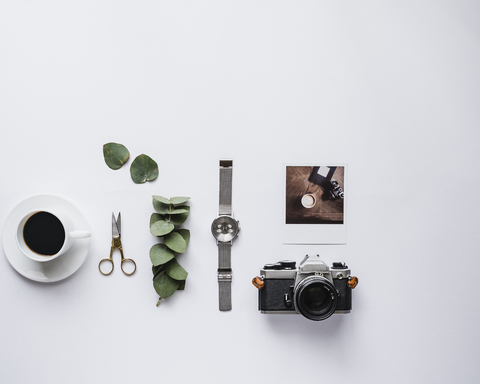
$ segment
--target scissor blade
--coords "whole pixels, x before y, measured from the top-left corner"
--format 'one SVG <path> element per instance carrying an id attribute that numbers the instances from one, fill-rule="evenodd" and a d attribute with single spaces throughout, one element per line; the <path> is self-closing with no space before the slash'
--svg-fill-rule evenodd
<path id="1" fill-rule="evenodd" d="M 121 236 L 121 213 L 119 212 L 117 219 L 117 227 L 119 236 Z"/>
<path id="2" fill-rule="evenodd" d="M 120 237 L 121 231 L 121 216 L 119 212 L 118 219 L 116 220 L 114 215 L 112 212 L 112 237 Z"/>

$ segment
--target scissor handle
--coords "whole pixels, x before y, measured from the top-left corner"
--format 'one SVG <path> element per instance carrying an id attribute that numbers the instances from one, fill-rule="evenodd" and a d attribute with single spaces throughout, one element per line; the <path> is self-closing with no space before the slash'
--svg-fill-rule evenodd
<path id="1" fill-rule="evenodd" d="M 121 269 L 124 274 L 130 276 L 128 275 L 132 275 L 136 270 L 136 264 L 134 260 L 133 259 L 125 258 L 124 257 L 123 248 L 120 238 L 116 239 L 116 248 L 118 248 L 120 252 L 121 256 Z M 132 272 L 128 272 L 124 270 L 124 264 L 125 262 L 129 262 L 133 263 L 134 268 Z"/>
<path id="2" fill-rule="evenodd" d="M 100 272 L 104 275 L 109 275 L 113 272 L 114 268 L 113 257 L 112 259 L 113 252 L 115 248 L 116 244 L 115 243 L 115 239 L 112 239 L 112 243 L 111 247 L 110 254 L 109 258 L 102 259 L 99 263 L 98 267 Z M 107 272 L 103 272 L 101 268 L 102 263 L 105 263 L 103 262 L 107 262 L 111 264 L 111 269 Z M 123 257 L 123 252 L 122 254 L 122 259 Z"/>
<path id="3" fill-rule="evenodd" d="M 124 274 L 129 276 L 133 274 L 136 270 L 136 264 L 134 260 L 128 258 L 124 258 L 123 249 L 120 238 L 115 236 L 112 240 L 112 244 L 109 258 L 102 259 L 99 263 L 99 268 L 100 272 L 104 275 L 108 275 L 112 273 L 114 268 L 113 258 L 112 257 L 114 249 L 117 248 L 119 249 L 121 256 L 121 269 Z M 124 262 L 132 262 L 134 267 L 132 272 L 127 272 L 124 268 Z M 101 264 L 108 261 L 111 265 L 111 269 L 107 272 L 103 272 L 101 268 Z"/>
<path id="4" fill-rule="evenodd" d="M 122 252 L 122 257 L 121 266 L 122 272 L 126 275 L 132 275 L 136 270 L 136 264 L 134 260 L 132 259 L 127 258 L 123 258 L 123 254 Z M 133 263 L 134 268 L 133 271 L 129 272 L 125 271 L 124 266 L 124 264 L 125 262 L 129 262 Z"/>
<path id="5" fill-rule="evenodd" d="M 100 261 L 98 267 L 100 272 L 104 275 L 108 275 L 112 273 L 114 268 L 114 264 L 112 258 L 105 258 Z M 101 265 L 105 262 L 107 262 L 111 264 L 111 269 L 107 272 L 102 271 Z"/>

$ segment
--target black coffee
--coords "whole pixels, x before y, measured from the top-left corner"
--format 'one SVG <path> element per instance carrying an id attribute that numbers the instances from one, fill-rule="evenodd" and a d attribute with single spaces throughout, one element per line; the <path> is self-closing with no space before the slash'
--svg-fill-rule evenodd
<path id="1" fill-rule="evenodd" d="M 59 252 L 63 245 L 65 240 L 65 231 L 63 226 L 59 219 L 54 215 L 50 213 L 41 211 L 31 216 L 25 224 L 23 234 L 25 242 L 32 251 L 40 255 L 49 256 L 53 255 Z"/>

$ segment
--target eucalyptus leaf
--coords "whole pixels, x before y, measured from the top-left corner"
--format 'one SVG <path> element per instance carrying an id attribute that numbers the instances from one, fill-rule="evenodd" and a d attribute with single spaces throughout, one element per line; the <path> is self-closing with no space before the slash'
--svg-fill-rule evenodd
<path id="1" fill-rule="evenodd" d="M 165 204 L 159 201 L 160 200 L 153 199 L 153 206 L 156 211 L 161 214 L 167 214 L 169 211 L 170 204 Z"/>
<path id="2" fill-rule="evenodd" d="M 177 205 L 182 204 L 186 202 L 191 198 L 189 197 L 173 197 L 170 199 L 170 203 L 174 205 Z"/>
<path id="3" fill-rule="evenodd" d="M 160 220 L 165 220 L 165 216 L 157 213 L 153 213 L 150 218 L 150 227 L 156 222 Z"/>
<path id="4" fill-rule="evenodd" d="M 166 272 L 164 270 L 154 278 L 153 283 L 154 288 L 157 293 L 161 298 L 165 299 L 169 297 L 177 290 L 180 285 L 180 282 L 168 276 Z"/>
<path id="5" fill-rule="evenodd" d="M 171 223 L 164 220 L 161 220 L 157 221 L 151 225 L 150 230 L 151 234 L 158 237 L 164 236 L 173 231 L 175 227 L 174 224 Z"/>
<path id="6" fill-rule="evenodd" d="M 143 153 L 135 158 L 131 165 L 130 170 L 131 177 L 134 182 L 138 184 L 144 183 L 147 181 L 151 181 L 155 180 L 158 176 L 158 166 L 156 162 L 148 156 Z"/>
<path id="7" fill-rule="evenodd" d="M 168 262 L 168 263 L 165 268 L 166 273 L 172 278 L 176 280 L 184 280 L 187 278 L 188 274 L 185 270 L 178 262 L 175 258 Z"/>
<path id="8" fill-rule="evenodd" d="M 183 214 L 188 212 L 188 210 L 182 207 L 183 208 L 175 208 L 168 211 L 168 215 L 172 215 Z"/>
<path id="9" fill-rule="evenodd" d="M 165 204 L 158 200 L 154 199 L 153 200 L 153 205 L 155 210 L 159 213 L 165 215 L 173 215 L 184 214 L 188 212 L 189 212 L 189 208 L 187 209 L 186 210 L 186 206 L 176 208 L 172 208 L 172 205 L 168 204 Z"/>
<path id="10" fill-rule="evenodd" d="M 181 208 L 184 209 L 188 212 L 178 214 L 170 215 L 169 216 L 169 221 L 175 225 L 180 225 L 185 222 L 189 215 L 190 211 L 190 207 L 188 206 L 181 206 L 177 208 Z"/>
<path id="11" fill-rule="evenodd" d="M 174 231 L 165 236 L 164 241 L 165 245 L 172 250 L 178 253 L 185 253 L 186 251 L 187 246 L 187 242 L 181 234 L 177 231 Z"/>
<path id="12" fill-rule="evenodd" d="M 114 170 L 117 170 L 123 166 L 123 164 L 127 162 L 130 156 L 130 154 L 127 148 L 121 144 L 111 142 L 103 145 L 103 153 L 105 161 L 108 167 Z"/>
<path id="13" fill-rule="evenodd" d="M 177 232 L 183 237 L 185 241 L 187 246 L 188 246 L 190 238 L 190 231 L 187 229 L 178 229 Z"/>
<path id="14" fill-rule="evenodd" d="M 152 266 L 153 279 L 155 279 L 155 277 L 165 269 L 165 264 L 161 265 L 155 266 Z"/>
<path id="15" fill-rule="evenodd" d="M 178 286 L 177 290 L 184 290 L 185 288 L 185 286 L 186 280 L 182 280 L 184 281 L 179 281 L 180 283 L 179 288 Z"/>
<path id="16" fill-rule="evenodd" d="M 150 258 L 153 265 L 154 266 L 158 266 L 166 263 L 173 259 L 175 255 L 173 251 L 170 249 L 164 244 L 159 243 L 152 246 L 150 250 Z"/>
<path id="17" fill-rule="evenodd" d="M 153 195 L 155 196 L 152 196 L 154 200 L 158 201 L 164 204 L 168 205 L 170 204 L 170 200 L 164 197 L 157 195 Z"/>

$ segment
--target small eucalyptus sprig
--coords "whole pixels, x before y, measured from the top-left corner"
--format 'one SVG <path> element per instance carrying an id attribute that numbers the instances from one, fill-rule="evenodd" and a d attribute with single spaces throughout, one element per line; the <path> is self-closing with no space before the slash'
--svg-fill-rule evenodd
<path id="1" fill-rule="evenodd" d="M 191 197 L 175 197 L 168 199 L 154 194 L 153 199 L 153 205 L 156 212 L 151 215 L 150 222 L 150 233 L 163 241 L 152 246 L 150 250 L 150 258 L 152 263 L 153 281 L 153 286 L 159 297 L 157 307 L 161 300 L 170 297 L 177 290 L 183 290 L 185 287 L 185 282 L 188 274 L 176 259 L 176 253 L 185 253 L 190 239 L 190 231 L 179 227 L 188 218 L 190 211 L 190 206 L 185 204 Z"/>

